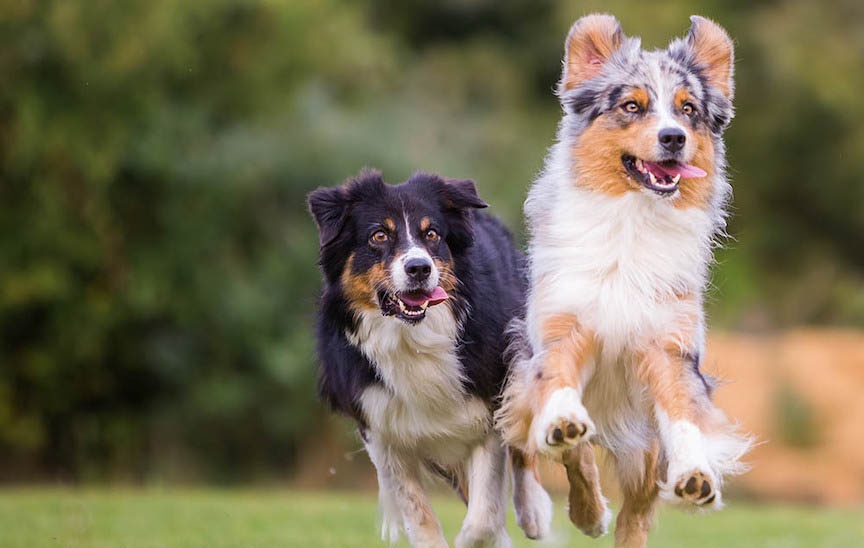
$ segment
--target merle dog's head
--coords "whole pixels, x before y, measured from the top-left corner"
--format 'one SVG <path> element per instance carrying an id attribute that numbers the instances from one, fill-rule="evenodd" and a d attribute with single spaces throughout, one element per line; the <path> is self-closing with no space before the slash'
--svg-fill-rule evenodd
<path id="1" fill-rule="evenodd" d="M 340 187 L 318 189 L 309 196 L 309 208 L 318 226 L 320 237 L 320 263 L 329 289 L 339 291 L 353 312 L 378 309 L 382 314 L 413 324 L 423 320 L 429 307 L 446 301 L 459 287 L 454 273 L 454 262 L 473 241 L 471 210 L 487 206 L 478 196 L 473 182 L 469 180 L 449 180 L 433 174 L 418 173 L 402 184 L 393 186 L 385 183 L 379 172 L 364 171 Z"/>
<path id="2" fill-rule="evenodd" d="M 712 21 L 694 15 L 687 38 L 673 40 L 666 49 L 651 51 L 641 50 L 640 39 L 626 36 L 615 18 L 609 15 L 590 15 L 577 20 L 566 39 L 563 71 L 558 91 L 565 113 L 562 131 L 572 150 L 580 183 L 592 185 L 598 190 L 615 195 L 636 191 L 690 205 L 703 206 L 714 192 L 713 185 L 723 176 L 724 153 L 721 135 L 733 115 L 733 45 L 725 31 Z"/>

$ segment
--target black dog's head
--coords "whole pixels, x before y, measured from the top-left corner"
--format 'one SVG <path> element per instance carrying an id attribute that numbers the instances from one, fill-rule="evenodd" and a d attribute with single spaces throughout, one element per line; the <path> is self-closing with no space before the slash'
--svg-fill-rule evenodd
<path id="1" fill-rule="evenodd" d="M 338 289 L 354 313 L 377 308 L 383 314 L 413 324 L 424 320 L 427 308 L 443 302 L 457 289 L 458 281 L 454 274 L 454 258 L 458 258 L 472 242 L 471 209 L 487 207 L 477 194 L 474 183 L 469 180 L 447 180 L 437 175 L 418 173 L 403 184 L 392 186 L 385 183 L 379 172 L 365 171 L 340 187 L 318 189 L 309 196 L 309 208 L 318 226 L 320 237 L 320 263 L 329 289 Z"/>

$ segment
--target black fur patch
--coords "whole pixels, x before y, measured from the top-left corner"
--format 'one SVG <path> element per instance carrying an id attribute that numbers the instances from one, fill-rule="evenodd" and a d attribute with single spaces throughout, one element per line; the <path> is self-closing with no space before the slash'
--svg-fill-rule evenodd
<path id="1" fill-rule="evenodd" d="M 507 323 L 523 311 L 527 279 L 524 258 L 515 247 L 511 234 L 498 220 L 474 210 L 486 205 L 477 195 L 473 182 L 442 179 L 437 175 L 418 173 L 403 184 L 393 186 L 385 184 L 379 172 L 365 171 L 340 187 L 315 190 L 309 197 L 309 206 L 321 233 L 320 264 L 324 277 L 317 331 L 320 395 L 334 410 L 352 417 L 365 429 L 365 421 L 358 401 L 364 390 L 371 384 L 380 382 L 375 367 L 349 341 L 345 333 L 356 333 L 358 318 L 349 305 L 339 283 L 349 256 L 353 256 L 352 272 L 356 274 L 384 262 L 406 239 L 408 229 L 416 242 L 422 237 L 419 219 L 427 219 L 442 237 L 438 244 L 428 244 L 427 250 L 433 258 L 451 264 L 458 284 L 450 294 L 451 304 L 462 319 L 457 345 L 465 386 L 468 392 L 493 405 L 501 389 L 507 369 L 503 356 L 508 341 L 504 334 Z M 392 219 L 397 226 L 390 236 L 388 246 L 370 246 L 370 232 L 386 228 L 385 219 Z"/>

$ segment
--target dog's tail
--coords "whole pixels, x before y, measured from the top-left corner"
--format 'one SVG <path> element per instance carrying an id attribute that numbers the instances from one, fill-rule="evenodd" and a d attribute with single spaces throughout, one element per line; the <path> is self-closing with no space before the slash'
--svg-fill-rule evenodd
<path id="1" fill-rule="evenodd" d="M 495 424 L 505 444 L 527 453 L 532 453 L 527 448 L 532 417 L 532 408 L 530 396 L 534 391 L 530 388 L 533 382 L 532 351 L 528 338 L 525 321 L 521 318 L 514 318 L 508 325 L 506 332 L 508 344 L 505 354 L 505 362 L 509 367 L 501 397 L 501 403 L 494 416 Z"/>

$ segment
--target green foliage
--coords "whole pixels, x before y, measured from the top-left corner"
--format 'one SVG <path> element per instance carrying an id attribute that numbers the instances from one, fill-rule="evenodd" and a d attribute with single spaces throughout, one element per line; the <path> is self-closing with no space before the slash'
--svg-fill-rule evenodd
<path id="1" fill-rule="evenodd" d="M 517 231 L 521 226 L 521 202 L 553 136 L 559 109 L 551 91 L 560 69 L 561 42 L 571 21 L 587 11 L 610 10 L 651 48 L 685 32 L 691 11 L 703 12 L 725 24 L 738 43 L 738 116 L 727 135 L 737 203 L 731 231 L 737 240 L 722 255 L 712 299 L 713 317 L 730 326 L 819 322 L 863 324 L 864 166 L 856 157 L 864 142 L 864 108 L 856 93 L 864 87 L 861 3 L 844 0 L 825 8 L 802 0 L 766 4 L 706 2 L 700 9 L 682 1 L 657 6 L 635 2 L 405 1 L 127 0 L 0 0 L 0 332 L 0 477 L 123 478 L 159 480 L 178 477 L 234 479 L 290 469 L 301 443 L 319 425 L 321 409 L 315 404 L 311 326 L 318 283 L 315 230 L 305 211 L 304 195 L 317 186 L 335 184 L 367 164 L 382 168 L 388 180 L 400 181 L 418 169 L 476 179 L 483 198 Z"/>

